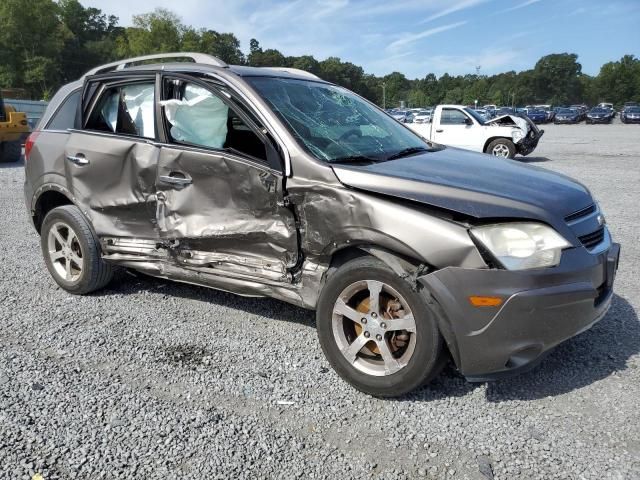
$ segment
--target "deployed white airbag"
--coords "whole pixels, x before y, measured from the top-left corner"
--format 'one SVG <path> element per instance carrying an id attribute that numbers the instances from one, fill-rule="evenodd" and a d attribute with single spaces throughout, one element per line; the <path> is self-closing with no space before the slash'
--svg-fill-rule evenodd
<path id="1" fill-rule="evenodd" d="M 175 99 L 162 101 L 167 119 L 171 125 L 170 133 L 173 139 L 182 142 L 216 148 L 223 148 L 227 135 L 228 108 L 221 100 L 205 89 L 194 85 L 187 85 L 182 100 Z"/>

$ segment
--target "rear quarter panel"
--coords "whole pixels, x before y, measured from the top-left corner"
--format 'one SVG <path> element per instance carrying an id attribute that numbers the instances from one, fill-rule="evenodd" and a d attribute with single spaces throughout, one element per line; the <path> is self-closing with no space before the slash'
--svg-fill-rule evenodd
<path id="1" fill-rule="evenodd" d="M 49 189 L 67 190 L 67 184 L 65 176 L 64 153 L 69 134 L 65 132 L 49 131 L 40 131 L 29 158 L 25 163 L 25 200 L 28 210 L 33 211 L 38 194 Z"/>

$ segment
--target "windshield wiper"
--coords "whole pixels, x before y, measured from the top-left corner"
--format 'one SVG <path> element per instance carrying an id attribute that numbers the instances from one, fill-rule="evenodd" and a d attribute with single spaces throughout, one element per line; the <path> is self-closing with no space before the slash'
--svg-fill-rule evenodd
<path id="1" fill-rule="evenodd" d="M 339 157 L 329 161 L 329 163 L 374 163 L 380 160 L 376 159 L 362 155 L 352 155 L 350 156 Z"/>
<path id="2" fill-rule="evenodd" d="M 408 156 L 422 152 L 427 151 L 428 151 L 428 149 L 424 147 L 408 147 L 386 158 L 386 160 L 392 160 Z"/>

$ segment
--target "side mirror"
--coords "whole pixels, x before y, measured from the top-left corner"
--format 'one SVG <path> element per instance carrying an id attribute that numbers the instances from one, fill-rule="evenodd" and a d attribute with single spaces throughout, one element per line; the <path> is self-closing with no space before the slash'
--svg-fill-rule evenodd
<path id="1" fill-rule="evenodd" d="M 471 119 L 467 117 L 465 119 L 465 125 L 472 125 L 473 123 Z"/>

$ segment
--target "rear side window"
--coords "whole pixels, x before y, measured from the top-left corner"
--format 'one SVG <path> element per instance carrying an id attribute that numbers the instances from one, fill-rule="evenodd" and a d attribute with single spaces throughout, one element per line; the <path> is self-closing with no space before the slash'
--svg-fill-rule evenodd
<path id="1" fill-rule="evenodd" d="M 117 86 L 106 89 L 93 110 L 86 125 L 86 129 L 153 139 L 155 135 L 154 90 L 154 82 Z"/>
<path id="2" fill-rule="evenodd" d="M 54 130 L 65 130 L 74 128 L 77 109 L 80 96 L 80 90 L 76 90 L 67 97 L 49 122 L 47 129 Z"/>

